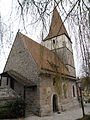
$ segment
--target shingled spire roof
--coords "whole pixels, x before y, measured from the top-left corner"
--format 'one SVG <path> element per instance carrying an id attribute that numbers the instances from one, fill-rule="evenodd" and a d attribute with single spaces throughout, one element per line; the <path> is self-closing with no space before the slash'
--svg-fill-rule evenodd
<path id="1" fill-rule="evenodd" d="M 65 27 L 59 14 L 58 10 L 55 8 L 53 12 L 53 14 L 50 28 L 48 36 L 43 40 L 45 41 L 51 38 L 64 34 L 70 39 Z"/>

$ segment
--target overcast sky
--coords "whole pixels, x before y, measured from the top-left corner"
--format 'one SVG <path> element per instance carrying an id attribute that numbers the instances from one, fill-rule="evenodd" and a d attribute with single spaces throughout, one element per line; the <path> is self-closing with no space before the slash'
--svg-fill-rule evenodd
<path id="1" fill-rule="evenodd" d="M 1 13 L 2 17 L 6 17 L 4 18 L 9 17 L 11 5 L 12 1 L 11 3 L 12 0 L 0 0 L 0 5 Z"/>
<path id="2" fill-rule="evenodd" d="M 11 21 L 14 21 L 13 25 L 11 27 L 11 33 L 13 30 L 13 40 L 11 41 L 14 41 L 15 36 L 17 31 L 18 31 L 19 28 L 21 32 L 25 34 L 25 31 L 22 30 L 23 27 L 21 21 L 19 23 L 19 19 L 15 19 L 17 18 L 17 15 L 14 14 L 16 14 L 15 11 L 15 7 L 14 9 L 16 2 L 16 0 L 0 0 L 0 4 L 1 12 L 2 20 L 7 26 L 8 28 L 8 24 L 9 25 Z M 41 36 L 37 36 L 41 34 L 40 31 L 41 33 L 41 28 L 40 24 L 41 25 L 40 23 L 37 28 L 36 26 L 36 28 L 31 25 L 32 26 L 27 27 L 27 31 L 28 31 L 30 32 L 26 35 L 28 36 L 34 40 L 38 42 L 41 42 L 39 37 Z M 0 56 L 0 73 L 2 72 L 6 61 L 10 50 L 10 48 L 7 48 L 7 43 L 5 43 L 4 50 L 3 48 Z M 12 1 L 15 2 L 13 8 L 14 8 L 13 11 L 12 18 L 10 18 L 10 16 L 12 9 Z M 27 23 L 26 27 L 30 22 L 31 18 L 29 17 L 28 16 L 28 21 L 25 23 Z M 5 42 L 6 42 L 5 38 L 4 41 Z"/>
<path id="3" fill-rule="evenodd" d="M 11 24 L 12 24 L 12 25 L 10 30 L 11 30 L 13 36 L 12 37 L 12 42 L 14 41 L 16 33 L 17 33 L 17 32 L 19 28 L 21 32 L 25 34 L 26 34 L 25 30 L 21 29 L 23 28 L 23 26 L 22 22 L 18 19 L 17 19 L 18 17 L 15 12 L 16 12 L 15 7 L 14 9 L 15 5 L 16 4 L 17 4 L 16 0 L 4 0 L 0 0 L 0 11 L 2 18 L 2 22 L 6 24 L 8 29 L 9 24 Z M 27 35 L 27 36 L 40 43 L 41 42 L 40 39 L 41 36 L 37 36 L 41 34 L 41 29 L 42 27 L 40 23 L 37 27 L 36 25 L 36 27 L 32 25 L 29 25 L 29 28 L 28 25 L 30 23 L 31 19 L 30 17 L 26 17 L 28 18 L 26 23 L 27 29 L 27 31 L 29 31 Z M 5 39 L 4 40 L 5 44 L 4 45 L 4 49 L 1 50 L 0 59 L 0 73 L 2 72 L 8 56 L 10 49 L 9 47 L 8 49 L 8 46 L 6 42 L 6 39 Z M 78 71 L 80 70 L 80 66 L 79 66 L 78 62 L 81 62 L 79 61 L 77 62 L 75 62 L 77 67 L 77 74 L 79 73 Z M 13 7 L 14 8 L 13 11 L 12 10 L 12 1 L 14 2 Z M 12 19 L 11 17 L 10 19 L 11 10 L 12 12 Z M 74 49 L 76 47 L 74 43 L 73 46 Z M 72 38 L 74 41 L 74 37 L 72 34 L 71 36 L 73 36 Z M 74 55 L 76 55 L 75 51 L 74 50 Z M 5 37 L 6 38 L 6 34 L 4 32 Z M 78 61 L 76 59 L 75 57 L 75 61 Z M 13 25 L 12 22 L 12 20 L 13 22 L 14 20 Z M 48 24 L 48 21 L 47 22 Z"/>
<path id="4" fill-rule="evenodd" d="M 15 4 L 17 4 L 16 0 L 0 0 L 0 10 L 2 22 L 2 24 L 6 24 L 7 28 L 4 29 L 7 29 L 3 31 L 7 31 L 8 31 L 5 35 L 5 32 L 4 33 L 5 38 L 4 38 L 3 42 L 4 40 L 4 47 L 5 48 L 1 49 L 0 60 L 0 73 L 2 72 L 8 56 L 10 49 L 9 47 L 8 49 L 8 43 L 6 43 L 6 35 L 7 37 L 9 33 L 9 25 L 12 24 L 10 29 L 12 33 L 12 42 L 14 41 L 16 34 L 18 30 L 19 29 L 20 29 L 20 33 L 21 32 L 27 35 L 27 36 L 40 43 L 41 41 L 41 36 L 37 36 L 41 34 L 41 24 L 40 24 L 35 27 L 32 26 L 34 25 L 30 25 L 28 27 L 28 24 L 30 24 L 31 19 L 30 16 L 28 18 L 26 23 L 27 29 L 27 34 L 23 27 L 23 23 L 19 18 L 18 20 L 19 13 L 17 16 L 16 11 L 14 7 L 15 7 Z M 10 19 L 10 15 L 12 11 L 12 16 Z M 14 6 L 13 6 L 12 5 L 12 1 L 14 2 Z M 12 10 L 12 6 L 13 8 Z M 13 24 L 12 22 L 13 20 Z"/>
<path id="5" fill-rule="evenodd" d="M 3 20 L 1 21 L 4 22 L 8 20 L 6 19 L 4 18 L 8 18 L 9 11 L 11 3 L 11 0 L 8 0 L 6 3 L 6 0 L 0 0 L 0 13 L 2 17 Z M 4 52 L 1 48 L 0 59 L 0 74 L 2 72 L 6 61 L 7 56 L 6 58 L 7 54 L 6 56 Z M 8 4 L 8 5 L 7 6 L 7 4 Z M 6 52 L 6 51 L 5 50 L 5 52 Z"/>

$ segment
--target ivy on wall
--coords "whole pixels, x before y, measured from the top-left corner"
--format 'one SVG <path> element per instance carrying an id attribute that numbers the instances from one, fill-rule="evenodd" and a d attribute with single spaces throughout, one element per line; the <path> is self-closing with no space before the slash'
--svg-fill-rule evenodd
<path id="1" fill-rule="evenodd" d="M 62 96 L 62 81 L 61 74 L 58 74 L 55 78 L 55 82 L 54 86 L 56 91 L 58 94 L 58 95 Z"/>
<path id="2" fill-rule="evenodd" d="M 67 98 L 67 84 L 65 82 L 63 85 L 64 97 Z"/>

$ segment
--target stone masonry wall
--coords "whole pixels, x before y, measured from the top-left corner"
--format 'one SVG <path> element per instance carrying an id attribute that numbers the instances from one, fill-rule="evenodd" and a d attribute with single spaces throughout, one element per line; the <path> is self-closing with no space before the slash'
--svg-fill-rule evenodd
<path id="1" fill-rule="evenodd" d="M 33 113 L 33 114 L 38 115 L 39 115 L 40 107 L 39 101 L 40 99 L 38 95 L 39 91 L 39 88 L 35 87 L 30 87 L 32 88 L 26 88 L 25 93 L 26 109 L 26 116 L 27 116 Z"/>
<path id="2" fill-rule="evenodd" d="M 65 79 L 64 81 L 63 79 L 62 86 L 63 87 L 64 84 L 66 84 L 67 88 L 66 97 L 65 99 L 64 93 L 64 89 L 62 88 L 62 95 L 63 96 L 62 99 L 59 99 L 61 103 L 60 104 L 60 109 L 66 110 L 71 108 L 72 107 L 76 106 L 77 105 L 78 105 L 77 95 L 76 84 L 74 81 L 67 79 Z M 73 87 L 74 85 L 75 97 L 73 94 Z"/>
<path id="3" fill-rule="evenodd" d="M 57 91 L 56 91 L 54 86 L 53 85 L 53 79 L 49 77 L 48 78 L 46 77 L 41 77 L 40 88 L 40 108 L 41 116 L 48 115 L 52 114 L 53 112 L 53 95 L 57 95 L 58 104 L 58 108 L 60 112 L 61 111 L 71 108 L 69 107 L 75 107 L 73 106 L 78 105 L 77 96 L 76 87 L 75 82 L 71 81 L 67 79 L 66 81 L 62 80 L 62 87 L 65 82 L 67 85 L 67 96 L 65 99 L 63 92 L 63 86 L 62 89 L 62 97 L 58 95 Z M 75 87 L 75 98 L 73 95 L 73 84 Z"/>
<path id="4" fill-rule="evenodd" d="M 40 82 L 40 110 L 41 116 L 48 115 L 52 113 L 52 108 L 53 110 L 52 105 L 52 101 L 53 87 L 53 79 L 52 81 L 50 77 L 46 77 L 42 76 Z"/>
<path id="5" fill-rule="evenodd" d="M 42 45 L 46 47 L 54 52 L 56 52 L 56 53 L 60 58 L 65 65 L 68 65 L 66 66 L 71 74 L 72 75 L 76 76 L 75 75 L 74 60 L 73 55 L 72 44 L 68 38 L 67 39 L 66 35 L 60 35 L 62 36 L 55 37 L 48 40 L 42 42 Z M 55 41 L 53 44 L 53 39 Z"/>
<path id="6" fill-rule="evenodd" d="M 17 94 L 23 98 L 24 98 L 24 85 L 21 84 L 16 81 L 14 83 L 14 90 Z"/>
<path id="7" fill-rule="evenodd" d="M 66 36 L 66 35 L 63 34 L 63 35 L 51 38 L 51 39 L 44 41 L 42 41 L 42 45 L 46 47 L 51 50 L 58 49 L 58 48 L 62 48 L 63 46 L 63 42 L 67 43 L 66 44 L 66 46 L 72 53 L 72 45 L 70 41 Z M 53 40 L 55 40 L 55 44 L 54 45 Z"/>
<path id="8" fill-rule="evenodd" d="M 56 52 L 59 57 L 63 62 L 66 66 L 71 74 L 74 76 L 75 76 L 75 70 L 74 63 L 73 54 L 68 48 L 64 47 L 56 50 L 58 52 Z"/>

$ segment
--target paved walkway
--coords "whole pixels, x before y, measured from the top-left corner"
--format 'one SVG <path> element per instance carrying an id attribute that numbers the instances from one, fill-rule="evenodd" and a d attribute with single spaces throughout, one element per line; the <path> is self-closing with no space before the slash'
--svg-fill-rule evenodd
<path id="1" fill-rule="evenodd" d="M 56 113 L 51 116 L 39 117 L 35 116 L 31 116 L 24 119 L 17 119 L 20 120 L 76 120 L 77 118 L 81 118 L 82 116 L 82 109 L 79 107 L 75 107 L 73 108 L 68 111 L 63 112 L 60 114 L 58 114 Z M 90 114 L 90 104 L 86 104 L 85 107 L 85 114 Z"/>

